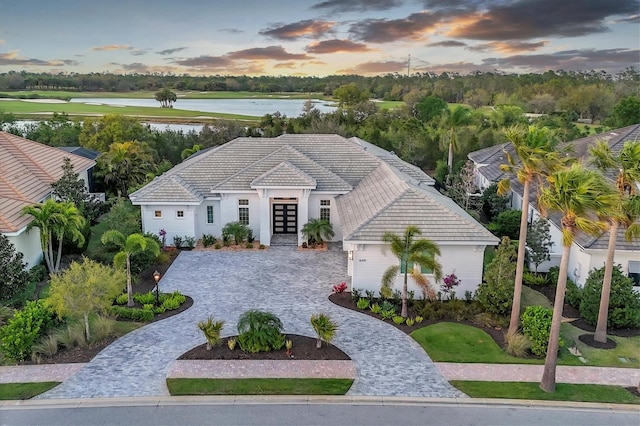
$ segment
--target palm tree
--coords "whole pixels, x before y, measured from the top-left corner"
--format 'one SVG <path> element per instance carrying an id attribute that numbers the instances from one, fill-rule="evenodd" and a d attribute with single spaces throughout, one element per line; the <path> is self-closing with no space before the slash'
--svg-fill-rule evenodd
<path id="1" fill-rule="evenodd" d="M 29 214 L 34 218 L 27 227 L 27 231 L 35 227 L 40 230 L 40 242 L 46 264 L 50 272 L 54 273 L 59 270 L 62 251 L 63 240 L 65 235 L 70 235 L 73 241 L 81 245 L 84 241 L 84 237 L 79 230 L 84 226 L 85 220 L 79 212 L 72 202 L 57 202 L 52 199 L 47 199 L 44 203 L 31 206 L 27 206 L 23 209 L 22 214 Z M 58 241 L 57 259 L 54 253 L 53 242 L 54 236 Z"/>
<path id="2" fill-rule="evenodd" d="M 437 244 L 428 239 L 422 239 L 414 240 L 415 236 L 421 235 L 421 231 L 416 226 L 410 225 L 405 230 L 403 235 L 401 236 L 388 232 L 383 235 L 383 241 L 390 244 L 391 251 L 400 261 L 401 265 L 392 265 L 383 274 L 380 293 L 385 297 L 390 297 L 395 279 L 399 272 L 404 274 L 404 279 L 401 297 L 402 302 L 401 315 L 404 319 L 408 316 L 407 309 L 408 276 L 409 272 L 416 283 L 422 288 L 425 294 L 429 294 L 430 288 L 430 284 L 426 278 L 422 273 L 420 268 L 426 268 L 431 270 L 437 282 L 442 278 L 442 269 L 440 263 L 434 257 L 441 254 Z M 409 271 L 409 265 L 414 265 L 417 264 L 418 268 L 413 268 Z"/>
<path id="3" fill-rule="evenodd" d="M 522 285 L 526 247 L 526 243 L 529 207 L 529 200 L 532 181 L 536 182 L 539 190 L 542 186 L 542 177 L 562 164 L 564 160 L 555 150 L 556 142 L 553 133 L 546 127 L 541 128 L 533 126 L 525 127 L 510 127 L 505 131 L 506 137 L 512 144 L 516 158 L 512 157 L 508 151 L 504 150 L 508 163 L 500 166 L 503 171 L 515 174 L 519 182 L 523 184 L 523 194 L 520 224 L 514 293 L 508 333 L 517 333 L 519 324 Z M 510 188 L 510 178 L 508 177 L 498 182 L 498 195 L 505 195 Z"/>
<path id="4" fill-rule="evenodd" d="M 640 214 L 640 200 L 636 185 L 640 180 L 640 141 L 629 141 L 625 142 L 622 150 L 617 153 L 612 152 L 609 144 L 603 141 L 598 141 L 595 146 L 590 149 L 590 153 L 593 158 L 591 162 L 604 172 L 611 171 L 616 172 L 616 188 L 621 197 L 617 213 L 607 218 L 609 229 L 609 239 L 597 324 L 593 340 L 605 343 L 607 339 L 607 329 L 608 313 L 614 258 L 619 227 L 626 227 L 625 238 L 629 241 L 640 236 L 640 226 L 636 221 Z"/>
<path id="5" fill-rule="evenodd" d="M 303 227 L 301 231 L 304 237 L 310 242 L 321 244 L 325 241 L 331 240 L 335 234 L 332 225 L 329 221 L 323 219 L 319 219 L 310 219 Z"/>
<path id="6" fill-rule="evenodd" d="M 471 118 L 471 112 L 467 107 L 457 106 L 450 110 L 448 109 L 443 120 L 443 125 L 445 132 L 442 137 L 443 145 L 448 149 L 448 155 L 447 162 L 448 168 L 447 185 L 451 182 L 452 175 L 453 159 L 454 150 L 458 150 L 457 137 L 457 129 L 469 123 Z"/>
<path id="7" fill-rule="evenodd" d="M 114 266 L 119 267 L 126 266 L 128 302 L 127 306 L 134 307 L 131 272 L 131 256 L 135 254 L 147 251 L 151 253 L 155 256 L 158 256 L 160 252 L 159 244 L 153 239 L 138 233 L 130 235 L 126 237 L 120 232 L 116 230 L 108 230 L 102 235 L 101 240 L 102 244 L 107 244 L 111 243 L 116 245 L 121 250 L 114 257 Z"/>
<path id="8" fill-rule="evenodd" d="M 337 323 L 335 323 L 327 314 L 321 313 L 313 314 L 310 319 L 310 322 L 317 336 L 316 348 L 320 349 L 323 341 L 329 344 L 332 342 L 335 337 L 338 327 Z"/>
<path id="9" fill-rule="evenodd" d="M 153 157 L 149 151 L 149 147 L 144 143 L 133 141 L 119 143 L 117 142 L 111 144 L 108 152 L 101 154 L 98 158 L 98 168 L 96 175 L 103 177 L 105 183 L 113 186 L 118 196 L 126 196 L 131 187 L 144 183 L 147 179 L 147 175 L 151 172 L 155 172 L 156 168 L 153 163 Z"/>
<path id="10" fill-rule="evenodd" d="M 181 153 L 181 159 L 184 160 L 199 151 L 203 149 L 203 146 L 196 144 L 195 144 L 190 148 L 185 148 Z"/>
<path id="11" fill-rule="evenodd" d="M 555 392 L 557 358 L 562 311 L 564 300 L 571 247 L 576 235 L 580 231 L 590 235 L 598 235 L 606 229 L 606 224 L 594 218 L 595 213 L 601 216 L 605 215 L 615 203 L 617 195 L 599 172 L 585 169 L 583 165 L 577 163 L 567 169 L 556 171 L 548 177 L 549 187 L 542 189 L 538 204 L 542 212 L 546 215 L 548 211 L 559 212 L 562 216 L 562 238 L 563 248 L 556 290 L 548 348 L 540 388 L 547 392 Z"/>
<path id="12" fill-rule="evenodd" d="M 203 333 L 207 341 L 206 346 L 206 350 L 211 350 L 211 348 L 219 343 L 220 339 L 220 334 L 223 327 L 225 323 L 223 320 L 215 321 L 213 316 L 209 316 L 207 320 L 203 320 L 197 323 L 198 327 Z"/>

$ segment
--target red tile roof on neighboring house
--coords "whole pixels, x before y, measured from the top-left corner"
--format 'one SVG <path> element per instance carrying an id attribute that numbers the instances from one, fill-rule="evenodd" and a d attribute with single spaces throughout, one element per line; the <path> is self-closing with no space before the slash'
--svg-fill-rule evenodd
<path id="1" fill-rule="evenodd" d="M 95 161 L 49 146 L 7 133 L 0 131 L 0 232 L 7 233 L 18 232 L 30 222 L 30 217 L 21 215 L 23 207 L 37 203 L 44 199 L 51 192 L 51 184 L 59 179 L 63 174 L 62 166 L 64 157 L 69 157 L 77 173 L 84 171 L 95 165 Z"/>

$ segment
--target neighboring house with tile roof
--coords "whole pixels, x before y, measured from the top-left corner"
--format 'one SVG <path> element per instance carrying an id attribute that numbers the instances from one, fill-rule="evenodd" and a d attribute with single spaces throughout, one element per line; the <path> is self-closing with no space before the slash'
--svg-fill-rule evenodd
<path id="1" fill-rule="evenodd" d="M 598 237 L 591 237 L 581 233 L 576 237 L 571 250 L 569 269 L 569 277 L 580 286 L 584 285 L 590 270 L 604 266 L 608 244 L 609 234 L 606 232 Z M 493 182 L 497 182 L 509 176 L 506 172 L 500 171 L 500 164 L 507 164 L 505 151 L 517 159 L 513 151 L 513 146 L 508 143 L 472 152 L 468 156 L 475 164 L 477 183 L 482 191 Z M 638 124 L 565 143 L 560 146 L 569 145 L 572 155 L 589 165 L 588 150 L 598 140 L 606 141 L 610 146 L 613 152 L 620 151 L 625 141 L 635 141 L 640 140 L 640 124 Z M 630 275 L 640 286 L 640 241 L 627 242 L 623 235 L 624 230 L 620 230 L 617 238 L 614 262 L 621 265 L 624 273 Z M 556 214 L 549 214 L 551 224 L 552 248 L 551 261 L 540 265 L 538 271 L 547 271 L 549 267 L 559 265 L 562 247 L 560 215 Z M 511 176 L 511 189 L 510 198 L 512 208 L 520 209 L 522 205 L 523 186 L 515 177 Z M 536 206 L 537 191 L 536 186 L 532 185 L 530 197 L 530 222 L 541 216 Z M 609 175 L 610 180 L 613 176 Z"/>
<path id="2" fill-rule="evenodd" d="M 466 289 L 472 290 L 481 282 L 483 255 L 486 246 L 498 244 L 498 240 L 452 201 L 433 189 L 434 181 L 420 169 L 401 160 L 396 155 L 357 138 L 347 139 L 337 135 L 283 135 L 276 138 L 238 138 L 221 146 L 198 152 L 129 196 L 133 204 L 141 206 L 144 232 L 158 233 L 165 228 L 169 243 L 175 235 L 199 238 L 205 233 L 219 237 L 225 224 L 236 221 L 247 223 L 262 244 L 271 245 L 272 237 L 281 234 L 291 234 L 299 246 L 304 241 L 300 229 L 312 218 L 328 218 L 335 232 L 334 241 L 341 241 L 348 258 L 348 270 L 354 288 L 378 290 L 383 271 L 398 260 L 385 248 L 382 238 L 384 231 L 403 233 L 407 225 L 417 225 L 425 236 L 439 244 L 442 254 L 439 259 L 446 274 L 456 271 Z"/>
<path id="3" fill-rule="evenodd" d="M 42 202 L 51 196 L 51 184 L 57 181 L 63 174 L 62 166 L 64 157 L 70 158 L 76 173 L 88 183 L 88 171 L 97 163 L 90 159 L 14 135 L 0 131 L 0 230 L 14 245 L 17 251 L 23 253 L 25 262 L 31 267 L 39 263 L 42 258 L 38 229 L 26 232 L 27 225 L 31 222 L 31 216 L 22 214 L 22 209 L 26 206 Z"/>

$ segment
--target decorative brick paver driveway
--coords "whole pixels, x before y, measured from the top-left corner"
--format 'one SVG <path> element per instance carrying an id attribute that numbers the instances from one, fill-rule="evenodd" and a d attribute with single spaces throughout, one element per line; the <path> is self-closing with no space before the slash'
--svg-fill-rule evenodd
<path id="1" fill-rule="evenodd" d="M 39 396 L 40 399 L 57 398 L 159 396 L 168 394 L 165 381 L 172 363 L 184 352 L 205 342 L 195 323 L 211 314 L 226 321 L 223 336 L 237 334 L 236 325 L 239 315 L 250 308 L 272 311 L 281 318 L 286 333 L 315 336 L 308 320 L 313 312 L 326 312 L 340 324 L 335 343 L 354 360 L 358 375 L 349 393 L 353 395 L 375 395 L 455 397 L 465 396 L 448 384 L 423 350 L 408 336 L 391 326 L 368 316 L 339 307 L 328 301 L 332 285 L 346 280 L 346 254 L 334 245 L 328 252 L 300 251 L 290 247 L 273 247 L 265 251 L 227 252 L 182 252 L 160 282 L 162 292 L 177 290 L 194 298 L 194 305 L 183 313 L 138 329 L 114 342 L 75 375 L 57 387 Z"/>

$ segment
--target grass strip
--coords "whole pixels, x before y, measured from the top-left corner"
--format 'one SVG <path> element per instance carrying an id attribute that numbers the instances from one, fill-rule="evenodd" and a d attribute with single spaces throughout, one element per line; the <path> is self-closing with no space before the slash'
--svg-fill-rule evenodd
<path id="1" fill-rule="evenodd" d="M 559 401 L 591 402 L 633 404 L 640 404 L 640 398 L 634 395 L 623 387 L 604 385 L 582 384 L 573 384 L 557 383 L 555 393 L 548 393 L 539 388 L 539 383 L 509 382 L 456 381 L 449 382 L 455 387 L 473 398 L 500 398 Z"/>
<path id="2" fill-rule="evenodd" d="M 167 384 L 170 394 L 174 396 L 189 395 L 344 395 L 349 389 L 353 383 L 353 379 L 310 379 L 268 378 L 226 379 L 174 378 L 176 379 L 167 379 Z"/>
<path id="3" fill-rule="evenodd" d="M 0 384 L 0 400 L 22 400 L 29 399 L 51 389 L 61 383 L 59 382 L 33 382 L 31 383 L 6 383 Z"/>

